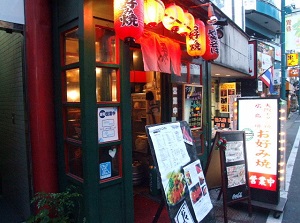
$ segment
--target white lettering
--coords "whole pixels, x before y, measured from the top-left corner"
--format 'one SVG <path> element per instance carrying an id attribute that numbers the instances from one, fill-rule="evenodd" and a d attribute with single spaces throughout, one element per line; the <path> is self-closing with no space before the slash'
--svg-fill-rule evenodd
<path id="1" fill-rule="evenodd" d="M 233 194 L 232 196 L 232 200 L 233 200 L 237 199 L 242 198 L 242 192 L 238 192 L 237 194 Z"/>

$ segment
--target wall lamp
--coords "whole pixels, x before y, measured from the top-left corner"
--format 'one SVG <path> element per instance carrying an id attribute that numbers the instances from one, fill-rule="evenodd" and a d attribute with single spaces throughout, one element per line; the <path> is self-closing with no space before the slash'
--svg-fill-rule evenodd
<path id="1" fill-rule="evenodd" d="M 208 3 L 206 3 L 195 6 L 189 7 L 191 8 L 204 7 L 208 7 L 208 17 L 207 24 L 212 25 L 214 25 L 217 21 L 218 23 L 218 18 L 216 17 L 212 6 L 210 2 Z"/>
<path id="2" fill-rule="evenodd" d="M 218 25 L 216 29 L 218 39 L 219 39 L 223 38 L 224 34 L 223 30 L 223 26 Z"/>

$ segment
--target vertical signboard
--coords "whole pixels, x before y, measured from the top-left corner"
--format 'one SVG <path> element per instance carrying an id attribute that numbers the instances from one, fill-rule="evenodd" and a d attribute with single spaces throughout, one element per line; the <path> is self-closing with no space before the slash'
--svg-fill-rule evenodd
<path id="1" fill-rule="evenodd" d="M 288 51 L 292 51 L 299 52 L 300 50 L 300 12 L 295 12 L 285 16 L 285 50 Z"/>
<path id="2" fill-rule="evenodd" d="M 182 223 L 192 223 L 199 222 L 206 217 L 212 208 L 213 207 L 211 202 L 202 167 L 197 155 L 193 141 L 191 131 L 186 121 L 180 121 L 182 122 L 177 122 L 148 126 L 146 126 L 146 130 L 151 151 L 154 162 L 157 168 L 163 194 L 171 222 Z"/>
<path id="3" fill-rule="evenodd" d="M 275 52 L 275 48 L 272 46 L 263 42 L 259 41 L 257 41 L 257 75 L 258 77 L 261 75 L 268 69 L 274 65 Z"/>
<path id="4" fill-rule="evenodd" d="M 279 158 L 278 156 L 279 128 L 279 99 L 275 98 L 238 98 L 238 130 L 245 131 L 247 150 L 249 184 L 251 189 L 251 193 L 252 199 L 268 203 L 277 204 L 279 200 L 278 162 Z"/>
<path id="5" fill-rule="evenodd" d="M 249 41 L 248 48 L 248 60 L 249 66 L 248 71 L 250 76 L 252 77 L 256 77 L 257 73 L 257 72 L 255 68 L 256 56 L 257 58 L 256 51 L 256 41 Z"/>

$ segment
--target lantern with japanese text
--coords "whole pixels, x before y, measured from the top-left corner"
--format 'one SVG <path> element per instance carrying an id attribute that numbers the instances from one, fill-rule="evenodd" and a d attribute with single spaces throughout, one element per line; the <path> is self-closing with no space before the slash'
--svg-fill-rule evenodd
<path id="1" fill-rule="evenodd" d="M 179 26 L 183 23 L 184 16 L 184 12 L 183 9 L 175 4 L 170 4 L 165 10 L 165 14 L 163 19 L 162 22 L 165 28 L 173 32 L 177 32 L 179 30 Z"/>
<path id="2" fill-rule="evenodd" d="M 144 29 L 144 0 L 114 0 L 114 26 L 116 34 L 120 39 L 127 43 L 133 42 L 142 36 Z"/>
<path id="3" fill-rule="evenodd" d="M 204 22 L 198 19 L 196 19 L 193 31 L 190 32 L 186 37 L 186 42 L 187 52 L 190 56 L 197 57 L 201 56 L 205 53 L 206 49 L 206 30 Z"/>
<path id="4" fill-rule="evenodd" d="M 145 0 L 144 3 L 144 21 L 145 25 L 152 27 L 156 26 L 157 24 L 161 22 L 164 16 L 165 8 L 164 3 L 160 0 Z"/>
<path id="5" fill-rule="evenodd" d="M 207 61 L 212 61 L 218 58 L 220 51 L 220 43 L 218 37 L 217 32 L 214 26 L 215 25 L 206 25 L 206 50 L 204 54 L 202 56 L 203 59 Z"/>
<path id="6" fill-rule="evenodd" d="M 183 36 L 185 36 L 192 31 L 195 23 L 195 20 L 192 14 L 191 15 L 188 11 L 184 11 L 184 18 L 182 24 L 181 24 L 177 33 Z"/>

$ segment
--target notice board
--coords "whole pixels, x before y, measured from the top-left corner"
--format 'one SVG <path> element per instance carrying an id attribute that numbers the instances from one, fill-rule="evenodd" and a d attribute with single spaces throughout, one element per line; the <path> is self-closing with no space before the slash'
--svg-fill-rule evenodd
<path id="1" fill-rule="evenodd" d="M 221 188 L 220 192 L 223 196 L 224 220 L 227 221 L 227 205 L 231 203 L 247 200 L 248 204 L 249 214 L 251 215 L 252 211 L 251 207 L 251 203 L 250 190 L 248 180 L 247 160 L 246 153 L 245 131 L 217 131 L 215 138 L 209 157 L 208 163 L 205 172 L 206 179 L 207 185 L 209 189 L 217 188 Z"/>
<path id="2" fill-rule="evenodd" d="M 189 124 L 185 121 L 176 122 L 154 125 L 150 125 L 146 126 L 146 131 L 150 147 L 154 162 L 157 168 L 163 195 L 171 222 L 181 223 L 185 222 L 186 223 L 199 222 L 205 218 L 213 207 L 211 202 L 202 167 L 199 159 L 198 159 Z"/>

